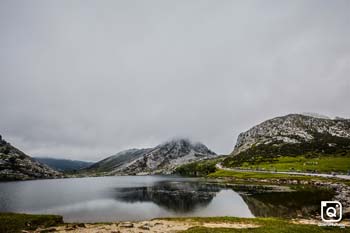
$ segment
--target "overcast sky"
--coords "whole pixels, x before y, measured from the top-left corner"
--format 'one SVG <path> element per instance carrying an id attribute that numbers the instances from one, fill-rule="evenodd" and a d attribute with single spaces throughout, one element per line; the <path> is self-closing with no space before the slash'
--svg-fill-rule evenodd
<path id="1" fill-rule="evenodd" d="M 7 140 L 30 155 L 89 160 L 98 160 L 124 149 L 153 146 L 175 137 L 185 137 L 202 142 L 217 153 L 228 153 L 232 151 L 238 134 L 269 118 L 290 113 L 313 112 L 333 116 L 350 117 L 350 1 L 324 0 L 310 1 L 269 1 L 179 0 L 140 1 L 129 0 L 109 1 L 32 1 L 1 0 L 0 8 L 0 133 Z"/>

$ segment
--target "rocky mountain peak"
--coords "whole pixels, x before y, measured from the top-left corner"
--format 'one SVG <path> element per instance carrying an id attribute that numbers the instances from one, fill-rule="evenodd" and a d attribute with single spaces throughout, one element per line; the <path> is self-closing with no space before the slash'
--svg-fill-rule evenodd
<path id="1" fill-rule="evenodd" d="M 120 152 L 97 163 L 90 167 L 90 170 L 96 170 L 106 172 L 109 174 L 149 174 L 170 173 L 175 170 L 176 167 L 183 164 L 208 158 L 215 156 L 216 154 L 210 150 L 204 145 L 201 143 L 194 143 L 189 140 L 190 139 L 178 138 L 163 143 L 153 148 L 141 149 L 134 149 Z"/>
<path id="2" fill-rule="evenodd" d="M 263 144 L 279 144 L 283 143 L 290 144 L 295 144 L 299 143 L 310 142 L 320 135 L 328 135 L 331 137 L 350 138 L 350 119 L 332 119 L 309 116 L 301 114 L 290 114 L 288 115 L 274 118 L 263 122 L 242 133 L 238 137 L 237 142 L 234 149 L 233 154 L 237 154 L 248 149 L 252 146 L 255 146 Z"/>
<path id="3" fill-rule="evenodd" d="M 208 154 L 215 155 L 215 153 L 210 150 L 203 144 L 199 142 L 192 142 L 191 140 L 184 138 L 177 138 L 179 139 L 174 139 L 161 144 L 155 148 L 164 148 L 176 150 L 180 152 L 189 153 L 191 152 L 189 151 L 193 151 L 199 154 Z"/>

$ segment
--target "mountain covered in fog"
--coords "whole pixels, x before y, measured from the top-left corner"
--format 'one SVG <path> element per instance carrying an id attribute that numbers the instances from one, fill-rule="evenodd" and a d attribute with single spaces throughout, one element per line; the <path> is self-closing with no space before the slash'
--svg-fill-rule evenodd
<path id="1" fill-rule="evenodd" d="M 200 143 L 194 143 L 186 139 L 178 139 L 176 140 L 172 140 L 152 148 L 140 149 L 132 149 L 120 152 L 101 161 L 84 170 L 84 172 L 93 173 L 103 173 L 107 175 L 125 174 L 129 175 L 142 174 L 167 174 L 172 173 L 175 169 L 177 167 L 184 164 L 217 156 L 216 154 L 210 150 L 204 145 Z"/>
<path id="2" fill-rule="evenodd" d="M 39 161 L 39 162 L 48 166 L 54 169 L 59 171 L 66 172 L 74 171 L 86 168 L 92 165 L 93 163 L 94 162 L 89 162 L 76 160 L 60 159 L 44 157 L 34 157 L 35 160 Z"/>
<path id="3" fill-rule="evenodd" d="M 238 165 L 244 161 L 251 162 L 268 158 L 273 158 L 281 155 L 288 156 L 302 155 L 313 156 L 321 156 L 326 154 L 330 155 L 334 154 L 341 155 L 346 155 L 350 154 L 350 119 L 337 118 L 333 119 L 325 117 L 315 116 L 308 114 L 289 114 L 289 115 L 273 118 L 255 126 L 239 135 L 231 157 L 227 158 L 223 163 L 228 166 L 233 165 Z"/>
<path id="4" fill-rule="evenodd" d="M 9 143 L 2 139 L 0 135 L 0 180 L 22 180 L 37 179 L 56 178 L 61 177 L 61 173 L 35 160 L 21 151 L 14 147 Z"/>

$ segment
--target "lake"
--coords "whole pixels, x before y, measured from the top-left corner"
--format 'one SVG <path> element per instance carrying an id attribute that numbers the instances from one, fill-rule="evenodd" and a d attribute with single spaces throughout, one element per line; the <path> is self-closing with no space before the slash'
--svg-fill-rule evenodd
<path id="1" fill-rule="evenodd" d="M 243 217 L 266 216 L 291 216 L 311 213 L 319 209 L 319 201 L 323 198 L 329 198 L 332 194 L 326 191 L 317 190 L 317 196 L 314 190 L 303 190 L 296 192 L 266 192 L 267 188 L 256 186 L 228 186 L 193 178 L 186 178 L 166 176 L 116 176 L 114 177 L 99 177 L 25 181 L 0 183 L 0 212 L 16 212 L 42 214 L 61 214 L 66 222 L 101 222 L 110 221 L 143 220 L 161 217 L 196 216 L 230 216 Z"/>

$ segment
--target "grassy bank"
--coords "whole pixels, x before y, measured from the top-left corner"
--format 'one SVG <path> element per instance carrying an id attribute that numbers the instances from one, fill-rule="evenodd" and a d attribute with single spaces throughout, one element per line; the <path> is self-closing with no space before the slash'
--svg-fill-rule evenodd
<path id="1" fill-rule="evenodd" d="M 238 229 L 232 228 L 208 228 L 203 226 L 195 227 L 182 232 L 185 233 L 249 233 L 305 233 L 314 233 L 337 232 L 349 232 L 349 228 L 342 229 L 338 227 L 321 227 L 317 225 L 296 224 L 291 222 L 279 219 L 271 218 L 261 218 L 249 219 L 229 217 L 215 217 L 213 218 L 194 218 L 191 220 L 207 223 L 223 222 L 228 223 L 249 224 L 256 225 L 259 227 Z M 179 221 L 189 220 L 187 219 L 181 219 L 180 217 Z"/>
<path id="2" fill-rule="evenodd" d="M 288 181 L 295 180 L 300 182 L 303 181 L 318 181 L 323 182 L 342 183 L 348 185 L 350 185 L 350 181 L 341 179 L 333 178 L 319 177 L 315 176 L 299 175 L 281 174 L 277 173 L 263 172 L 243 171 L 234 171 L 220 170 L 216 170 L 215 172 L 208 175 L 207 177 L 210 178 L 229 178 L 234 179 L 236 183 L 237 182 L 243 181 L 245 182 L 249 180 L 257 180 L 255 181 L 262 180 L 267 181 L 269 180 L 274 181 L 279 180 L 283 181 L 284 180 Z"/>
<path id="3" fill-rule="evenodd" d="M 239 179 L 290 179 L 303 180 L 307 180 L 314 177 L 298 175 L 281 174 L 277 173 L 273 173 L 265 172 L 267 173 L 261 172 L 253 172 L 243 171 L 245 172 L 222 170 L 217 170 L 217 171 L 208 175 L 208 177 L 212 178 L 231 177 Z"/>
<path id="4" fill-rule="evenodd" d="M 54 226 L 58 225 L 63 223 L 63 219 L 61 216 L 53 215 L 30 215 L 26 214 L 8 213 L 0 213 L 0 232 L 3 233 L 14 233 L 21 232 L 21 230 L 34 230 L 41 226 L 47 227 Z"/>
<path id="5" fill-rule="evenodd" d="M 265 162 L 266 161 L 258 162 L 245 162 L 239 167 L 250 169 L 261 169 L 273 171 L 316 171 L 322 173 L 338 172 L 347 173 L 350 169 L 350 156 L 333 156 L 313 157 L 297 156 L 293 157 L 289 156 L 281 156 L 271 161 Z"/>
<path id="6" fill-rule="evenodd" d="M 171 232 L 194 233 L 243 233 L 247 232 L 260 233 L 275 233 L 279 232 L 286 233 L 313 233 L 336 232 L 342 233 L 349 232 L 349 228 L 342 229 L 338 227 L 321 227 L 317 225 L 294 223 L 290 221 L 276 218 L 247 218 L 225 217 L 188 218 L 173 218 L 157 219 L 140 222 L 129 223 L 128 227 L 123 227 L 123 223 L 116 224 L 108 223 L 84 224 L 78 224 L 72 227 L 72 224 L 62 224 L 62 217 L 50 215 L 35 215 L 0 213 L 0 233 L 15 233 L 24 230 L 34 230 L 40 226 L 40 232 L 62 231 L 65 232 L 122 232 Z M 55 229 L 47 229 L 47 228 L 55 225 Z M 176 230 L 180 224 L 182 230 Z M 147 228 L 140 228 L 140 226 L 145 226 L 146 223 Z"/>

